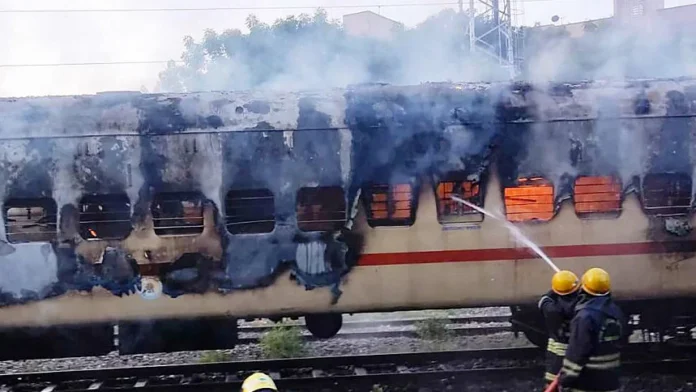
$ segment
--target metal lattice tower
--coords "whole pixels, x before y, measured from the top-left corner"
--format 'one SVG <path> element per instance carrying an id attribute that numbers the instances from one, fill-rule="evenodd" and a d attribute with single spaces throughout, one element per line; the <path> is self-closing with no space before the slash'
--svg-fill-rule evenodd
<path id="1" fill-rule="evenodd" d="M 490 57 L 503 67 L 508 69 L 511 79 L 517 75 L 517 63 L 515 59 L 515 49 L 519 40 L 515 39 L 513 27 L 515 20 L 523 17 L 523 9 L 518 7 L 518 0 L 469 0 L 468 12 L 469 16 L 469 24 L 467 33 L 469 40 L 469 48 L 472 53 L 482 53 Z M 476 18 L 490 18 L 493 26 L 481 32 L 476 27 L 475 22 Z"/>

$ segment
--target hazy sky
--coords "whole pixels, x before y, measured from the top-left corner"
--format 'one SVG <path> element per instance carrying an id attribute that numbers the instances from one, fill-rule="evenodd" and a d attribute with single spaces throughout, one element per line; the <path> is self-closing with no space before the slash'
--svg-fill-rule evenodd
<path id="1" fill-rule="evenodd" d="M 200 38 L 204 29 L 211 28 L 220 31 L 229 28 L 243 28 L 244 20 L 249 13 L 254 13 L 263 21 L 269 22 L 286 15 L 312 11 L 318 6 L 326 7 L 330 17 L 340 19 L 342 15 L 368 9 L 411 26 L 416 25 L 427 17 L 447 7 L 456 9 L 456 5 L 432 5 L 448 1 L 438 0 L 0 0 L 0 10 L 27 9 L 199 8 L 212 7 L 309 7 L 305 9 L 240 10 L 199 12 L 24 13 L 0 13 L 0 34 L 6 38 L 0 41 L 0 65 L 13 64 L 38 64 L 88 62 L 139 61 L 179 59 L 182 50 L 182 39 L 185 34 Z M 139 64 L 68 67 L 0 67 L 0 96 L 14 96 L 94 93 L 99 91 L 152 89 L 163 64 Z M 611 16 L 613 9 L 613 0 L 517 0 L 525 14 L 517 20 L 521 24 L 548 23 L 553 15 L 559 15 L 565 23 Z M 667 7 L 696 3 L 696 0 L 666 0 Z M 346 5 L 366 5 L 358 8 L 332 8 Z M 395 7 L 391 4 L 431 4 Z M 368 7 L 379 3 L 382 7 Z"/>

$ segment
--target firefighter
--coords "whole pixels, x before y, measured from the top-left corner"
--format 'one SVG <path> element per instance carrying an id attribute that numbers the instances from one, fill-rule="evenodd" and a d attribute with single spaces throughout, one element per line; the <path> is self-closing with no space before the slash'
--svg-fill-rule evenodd
<path id="1" fill-rule="evenodd" d="M 622 312 L 612 299 L 610 293 L 611 289 L 610 276 L 605 270 L 598 268 L 592 268 L 585 272 L 581 280 L 581 290 L 575 309 L 575 314 L 571 322 L 570 338 L 562 368 L 559 383 L 563 392 L 570 391 L 593 391 L 602 392 L 619 390 L 620 345 L 627 330 L 624 316 Z"/>
<path id="2" fill-rule="evenodd" d="M 271 378 L 267 375 L 263 373 L 258 372 L 251 375 L 244 380 L 242 387 L 241 392 L 276 392 L 278 391 L 275 384 Z"/>
<path id="3" fill-rule="evenodd" d="M 553 382 L 561 369 L 570 333 L 570 322 L 573 316 L 573 311 L 574 305 L 580 285 L 577 275 L 570 271 L 563 270 L 554 274 L 551 281 L 551 290 L 540 299 L 538 306 L 543 314 L 549 337 L 547 346 L 546 361 L 546 371 L 544 375 L 547 384 Z"/>

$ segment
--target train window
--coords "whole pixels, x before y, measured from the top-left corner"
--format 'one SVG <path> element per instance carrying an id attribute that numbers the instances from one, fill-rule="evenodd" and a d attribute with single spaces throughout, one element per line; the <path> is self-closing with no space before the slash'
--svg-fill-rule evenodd
<path id="1" fill-rule="evenodd" d="M 47 242 L 55 240 L 57 236 L 57 206 L 55 201 L 50 198 L 36 198 L 34 199 L 10 199 L 5 202 L 3 214 L 7 238 L 10 243 L 43 242 Z"/>
<path id="2" fill-rule="evenodd" d="M 505 205 L 507 219 L 512 222 L 533 221 L 547 221 L 553 218 L 554 210 L 554 192 L 553 185 L 548 181 L 539 177 L 532 178 L 523 178 L 518 180 L 518 185 L 514 187 L 508 187 L 504 189 Z"/>
<path id="3" fill-rule="evenodd" d="M 230 190 L 227 195 L 225 201 L 226 215 L 226 225 L 229 232 L 233 234 L 244 234 L 267 233 L 272 232 L 275 227 L 275 210 L 273 193 L 267 189 L 249 189 L 247 190 Z"/>
<path id="4" fill-rule="evenodd" d="M 415 212 L 413 208 L 413 186 L 410 184 L 394 184 L 390 185 L 372 185 L 367 187 L 365 196 L 367 201 L 368 223 L 372 226 L 400 226 L 413 225 L 415 218 Z"/>
<path id="5" fill-rule="evenodd" d="M 483 215 L 466 205 L 451 199 L 451 196 L 458 196 L 471 203 L 477 206 L 482 206 L 482 200 L 479 182 L 469 181 L 444 181 L 439 183 L 436 189 L 437 199 L 437 209 L 439 222 L 443 224 L 450 223 L 475 222 L 481 222 L 483 219 Z"/>
<path id="6" fill-rule="evenodd" d="M 682 215 L 688 213 L 691 205 L 692 189 L 692 181 L 690 176 L 682 173 L 661 173 L 657 174 L 647 174 L 643 180 L 642 193 L 643 205 L 647 214 L 659 216 Z"/>
<path id="7" fill-rule="evenodd" d="M 198 234 L 202 233 L 204 221 L 203 212 L 203 197 L 200 193 L 194 192 L 166 192 L 155 194 L 151 206 L 151 210 L 154 226 L 154 230 L 157 235 L 177 235 Z"/>
<path id="8" fill-rule="evenodd" d="M 609 176 L 583 176 L 576 179 L 574 187 L 574 202 L 576 214 L 581 218 L 586 218 L 602 216 L 607 217 L 617 217 L 621 211 L 621 194 L 622 186 L 620 180 Z"/>
<path id="9" fill-rule="evenodd" d="M 130 212 L 130 202 L 127 194 L 103 194 L 99 195 L 86 195 L 81 199 L 79 209 L 79 232 L 83 239 L 90 240 L 95 240 L 99 239 L 108 240 L 125 239 L 131 231 Z"/>
<path id="10" fill-rule="evenodd" d="M 308 187 L 299 189 L 297 196 L 297 216 L 298 228 L 303 231 L 333 231 L 338 230 L 344 226 L 346 215 L 346 203 L 344 193 L 341 187 Z"/>

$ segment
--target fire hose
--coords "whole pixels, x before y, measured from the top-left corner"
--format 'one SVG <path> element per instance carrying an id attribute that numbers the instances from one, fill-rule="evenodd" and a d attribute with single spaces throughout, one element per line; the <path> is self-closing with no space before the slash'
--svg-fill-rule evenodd
<path id="1" fill-rule="evenodd" d="M 558 390 L 558 388 L 560 377 L 557 375 L 553 381 L 544 391 L 545 392 L 553 392 Z"/>

